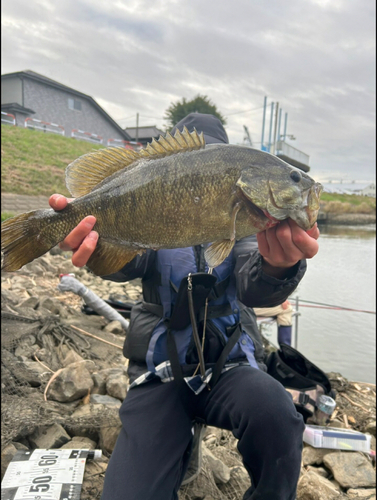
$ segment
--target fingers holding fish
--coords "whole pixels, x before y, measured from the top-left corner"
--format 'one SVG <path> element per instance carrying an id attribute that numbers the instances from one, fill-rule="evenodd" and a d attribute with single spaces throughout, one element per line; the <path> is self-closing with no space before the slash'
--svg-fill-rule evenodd
<path id="1" fill-rule="evenodd" d="M 77 267 L 82 267 L 86 265 L 89 259 L 93 253 L 96 247 L 98 241 L 98 237 L 99 237 L 98 233 L 94 231 L 90 231 L 90 232 L 84 239 L 76 250 L 73 250 L 72 261 L 73 265 Z M 77 228 L 76 228 L 71 232 L 75 232 Z"/>
<path id="2" fill-rule="evenodd" d="M 69 199 L 62 195 L 58 194 L 54 194 L 50 196 L 49 201 L 50 207 L 57 211 L 63 210 L 72 199 Z"/>
<path id="3" fill-rule="evenodd" d="M 318 251 L 318 244 L 316 240 L 319 235 L 318 228 L 312 228 L 311 232 L 312 236 L 302 229 L 293 221 L 289 219 L 282 222 L 276 226 L 260 233 L 257 236 L 259 250 L 266 263 L 274 268 L 289 268 L 293 266 L 300 260 L 314 257 Z"/>

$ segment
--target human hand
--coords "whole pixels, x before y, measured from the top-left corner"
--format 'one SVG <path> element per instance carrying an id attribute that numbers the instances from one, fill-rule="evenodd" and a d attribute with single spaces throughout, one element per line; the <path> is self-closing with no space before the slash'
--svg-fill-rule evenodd
<path id="1" fill-rule="evenodd" d="M 96 218 L 93 216 L 87 216 L 73 229 L 59 245 L 60 248 L 65 251 L 73 251 L 72 262 L 76 267 L 81 267 L 85 266 L 96 247 L 98 239 L 98 233 L 92 230 L 96 222 Z M 72 199 L 70 199 L 58 194 L 54 194 L 49 199 L 50 206 L 56 211 L 63 210 Z"/>
<path id="2" fill-rule="evenodd" d="M 303 259 L 309 259 L 313 257 L 317 254 L 319 247 L 317 240 L 320 234 L 317 223 L 309 231 L 302 230 L 292 219 L 288 219 L 267 230 L 257 234 L 257 238 L 259 251 L 263 258 L 263 270 L 268 274 L 279 278 L 284 275 L 285 271 L 289 268 L 293 267 L 297 262 Z"/>
<path id="3" fill-rule="evenodd" d="M 287 310 L 289 308 L 290 304 L 289 300 L 284 301 L 281 305 L 281 307 L 284 309 L 282 310 Z"/>

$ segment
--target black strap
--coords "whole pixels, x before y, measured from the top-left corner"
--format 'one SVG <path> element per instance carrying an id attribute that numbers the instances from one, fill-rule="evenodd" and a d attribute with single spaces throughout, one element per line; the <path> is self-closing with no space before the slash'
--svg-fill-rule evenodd
<path id="1" fill-rule="evenodd" d="M 231 305 L 228 303 L 219 305 L 212 306 L 208 306 L 207 311 L 207 320 L 208 320 L 224 316 L 228 316 L 232 314 L 233 312 Z M 204 320 L 205 314 L 205 307 L 202 307 L 199 313 L 198 321 L 200 322 Z"/>
<path id="2" fill-rule="evenodd" d="M 230 336 L 228 341 L 224 348 L 213 369 L 212 376 L 209 384 L 212 389 L 220 377 L 223 368 L 226 362 L 228 356 L 235 345 L 241 336 L 242 332 L 241 324 L 237 323 L 234 328 L 235 328 L 234 332 Z"/>
<path id="3" fill-rule="evenodd" d="M 225 292 L 229 284 L 230 280 L 230 274 L 229 276 L 220 282 L 216 283 L 213 288 L 209 296 L 209 300 L 215 300 L 221 297 Z"/>
<path id="4" fill-rule="evenodd" d="M 156 315 L 161 318 L 163 317 L 163 306 L 158 304 L 149 303 L 144 301 L 143 303 L 143 307 L 150 312 Z"/>

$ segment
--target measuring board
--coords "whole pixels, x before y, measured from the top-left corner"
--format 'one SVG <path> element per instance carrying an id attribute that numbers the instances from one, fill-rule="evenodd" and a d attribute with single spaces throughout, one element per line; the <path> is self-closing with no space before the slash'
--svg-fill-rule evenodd
<path id="1" fill-rule="evenodd" d="M 74 449 L 37 449 L 35 450 L 18 450 L 6 470 L 1 487 L 1 500 L 80 500 L 80 496 L 85 466 L 87 458 L 99 458 L 102 450 Z"/>

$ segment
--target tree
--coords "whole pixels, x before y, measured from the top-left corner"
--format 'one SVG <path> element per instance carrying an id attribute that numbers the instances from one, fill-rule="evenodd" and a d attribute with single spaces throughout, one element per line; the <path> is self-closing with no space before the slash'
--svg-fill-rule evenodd
<path id="1" fill-rule="evenodd" d="M 207 96 L 202 96 L 198 94 L 195 98 L 188 102 L 185 97 L 180 101 L 171 104 L 169 108 L 165 111 L 165 119 L 169 121 L 170 126 L 172 127 L 182 119 L 190 113 L 195 112 L 203 113 L 207 114 L 211 114 L 217 117 L 222 123 L 224 125 L 226 124 L 226 120 L 217 109 L 217 108 L 210 100 Z"/>

